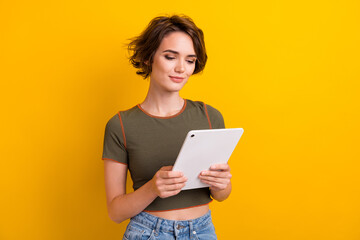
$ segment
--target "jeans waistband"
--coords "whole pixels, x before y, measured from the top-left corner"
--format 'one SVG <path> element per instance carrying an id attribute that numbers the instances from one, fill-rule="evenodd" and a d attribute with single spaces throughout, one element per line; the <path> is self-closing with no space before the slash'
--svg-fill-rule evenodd
<path id="1" fill-rule="evenodd" d="M 130 219 L 151 229 L 155 229 L 158 231 L 170 232 L 174 232 L 189 231 L 189 229 L 192 231 L 197 231 L 203 228 L 207 225 L 212 222 L 211 215 L 210 209 L 206 214 L 198 218 L 189 220 L 182 220 L 180 221 L 164 219 L 150 214 L 146 212 L 142 212 Z"/>

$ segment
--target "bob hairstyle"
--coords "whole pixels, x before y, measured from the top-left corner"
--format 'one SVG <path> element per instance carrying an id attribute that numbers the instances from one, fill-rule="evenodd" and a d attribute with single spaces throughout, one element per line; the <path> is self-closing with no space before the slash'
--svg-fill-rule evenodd
<path id="1" fill-rule="evenodd" d="M 196 56 L 195 68 L 193 74 L 201 72 L 204 68 L 207 60 L 207 56 L 205 47 L 204 36 L 202 30 L 196 26 L 192 19 L 184 15 L 174 15 L 169 17 L 165 16 L 161 16 L 153 18 L 147 27 L 139 36 L 132 39 L 128 46 L 128 50 L 133 53 L 128 59 L 135 68 L 139 69 L 136 73 L 146 79 L 151 74 L 152 70 L 153 57 L 161 42 L 164 37 L 173 32 L 180 31 L 189 35 L 192 39 Z"/>

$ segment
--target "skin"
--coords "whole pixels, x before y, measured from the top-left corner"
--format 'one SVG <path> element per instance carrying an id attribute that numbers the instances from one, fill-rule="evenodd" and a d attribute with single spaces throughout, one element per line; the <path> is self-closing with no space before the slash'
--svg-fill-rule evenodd
<path id="1" fill-rule="evenodd" d="M 152 64 L 152 72 L 150 76 L 150 86 L 146 97 L 141 106 L 145 111 L 152 115 L 162 117 L 172 116 L 180 111 L 184 104 L 184 99 L 180 97 L 179 92 L 185 85 L 195 69 L 195 64 L 196 56 L 192 40 L 188 35 L 182 32 L 173 32 L 164 37 L 154 56 Z M 178 194 L 185 185 L 187 178 L 180 172 L 172 171 L 172 166 L 165 166 L 158 170 L 151 180 L 135 191 L 131 193 L 126 193 L 127 165 L 104 159 L 105 183 L 107 204 L 109 216 L 114 222 L 119 223 L 136 215 L 141 212 L 153 201 L 158 197 L 165 198 Z M 229 164 L 214 164 L 210 169 L 202 171 L 199 176 L 200 180 L 210 185 L 211 195 L 216 201 L 223 201 L 231 194 L 231 177 Z M 167 219 L 176 220 L 187 220 L 197 218 L 206 214 L 209 209 L 209 205 L 204 205 L 185 209 L 154 212 L 149 213 L 156 216 Z"/>

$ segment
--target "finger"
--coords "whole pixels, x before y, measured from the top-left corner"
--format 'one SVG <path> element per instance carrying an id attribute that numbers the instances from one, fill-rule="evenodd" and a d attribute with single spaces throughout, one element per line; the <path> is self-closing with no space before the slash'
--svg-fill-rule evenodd
<path id="1" fill-rule="evenodd" d="M 215 164 L 210 167 L 210 170 L 230 171 L 230 166 L 226 163 L 222 163 L 220 164 Z"/>
<path id="2" fill-rule="evenodd" d="M 170 185 L 175 184 L 184 183 L 188 180 L 187 179 L 186 177 L 181 177 L 177 178 L 170 178 L 163 180 L 164 185 Z"/>
<path id="3" fill-rule="evenodd" d="M 230 180 L 225 178 L 218 178 L 210 176 L 201 176 L 200 179 L 201 180 L 207 181 L 215 183 L 220 183 L 225 184 L 229 182 L 230 182 Z"/>
<path id="4" fill-rule="evenodd" d="M 161 192 L 161 194 L 166 194 L 164 193 L 171 191 L 169 192 L 174 191 L 180 191 L 185 185 L 185 183 L 179 183 L 177 184 L 167 185 L 163 185 L 159 187 L 159 192 Z"/>
<path id="5" fill-rule="evenodd" d="M 183 177 L 183 173 L 181 172 L 164 171 L 160 171 L 159 173 L 159 177 L 165 179 L 177 178 L 181 178 Z"/>
<path id="6" fill-rule="evenodd" d="M 171 171 L 173 167 L 174 166 L 164 166 L 160 168 L 160 170 L 165 171 Z"/>
<path id="7" fill-rule="evenodd" d="M 166 186 L 169 186 L 179 184 L 185 184 L 187 180 L 187 178 L 186 177 L 183 177 L 179 178 L 157 178 L 155 181 L 155 185 L 156 185 L 158 189 L 163 190 L 165 189 L 166 191 Z"/>
<path id="8" fill-rule="evenodd" d="M 200 174 L 200 176 L 209 176 L 219 178 L 223 178 L 230 179 L 232 176 L 230 172 L 226 172 L 212 171 L 202 171 Z"/>
<path id="9" fill-rule="evenodd" d="M 212 184 L 210 185 L 219 184 L 227 186 L 231 182 L 230 178 L 218 178 L 210 176 L 199 176 L 199 179 L 202 181 L 206 181 L 207 184 Z"/>
<path id="10" fill-rule="evenodd" d="M 179 171 L 171 171 L 172 167 L 173 166 L 165 166 L 167 167 L 162 167 L 158 172 L 158 176 L 162 178 L 173 178 L 182 177 L 183 175 L 183 173 Z"/>
<path id="11" fill-rule="evenodd" d="M 172 168 L 173 170 L 173 166 L 164 166 L 159 169 L 162 171 L 172 171 Z M 174 172 L 182 173 L 180 171 L 173 171 Z"/>
<path id="12" fill-rule="evenodd" d="M 227 185 L 226 184 L 218 183 L 210 182 L 212 181 L 201 180 L 202 182 L 210 186 L 211 189 L 216 188 L 214 189 L 220 190 L 225 189 Z"/>

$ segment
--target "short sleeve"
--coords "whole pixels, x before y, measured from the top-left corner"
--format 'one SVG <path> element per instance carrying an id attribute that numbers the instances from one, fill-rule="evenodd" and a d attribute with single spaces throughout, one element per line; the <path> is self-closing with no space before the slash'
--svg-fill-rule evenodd
<path id="1" fill-rule="evenodd" d="M 104 137 L 103 148 L 102 160 L 111 160 L 119 162 L 119 163 L 128 164 L 128 160 L 126 148 L 125 144 L 124 139 L 123 131 L 119 116 L 120 113 L 111 118 L 107 123 L 106 125 Z"/>
<path id="2" fill-rule="evenodd" d="M 208 113 L 212 128 L 214 129 L 225 128 L 225 125 L 223 117 L 221 113 L 215 108 L 209 105 L 206 105 Z"/>

